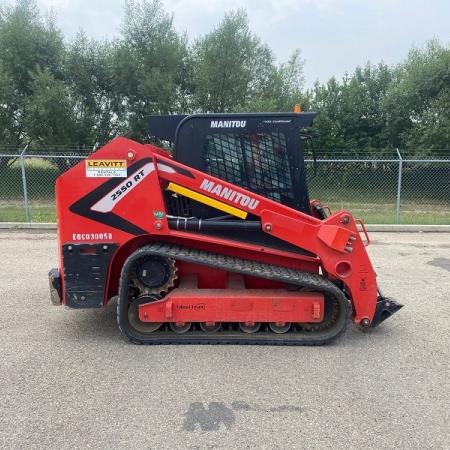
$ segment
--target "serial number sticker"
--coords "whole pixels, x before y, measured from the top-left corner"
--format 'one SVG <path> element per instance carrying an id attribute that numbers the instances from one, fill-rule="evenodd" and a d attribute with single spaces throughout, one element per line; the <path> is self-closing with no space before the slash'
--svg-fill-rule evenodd
<path id="1" fill-rule="evenodd" d="M 73 241 L 83 241 L 96 240 L 94 241 L 101 240 L 110 240 L 114 239 L 112 233 L 104 232 L 106 233 L 73 233 L 72 237 Z"/>
<path id="2" fill-rule="evenodd" d="M 127 178 L 127 160 L 95 160 L 87 159 L 86 162 L 86 177 L 110 178 L 116 177 Z"/>

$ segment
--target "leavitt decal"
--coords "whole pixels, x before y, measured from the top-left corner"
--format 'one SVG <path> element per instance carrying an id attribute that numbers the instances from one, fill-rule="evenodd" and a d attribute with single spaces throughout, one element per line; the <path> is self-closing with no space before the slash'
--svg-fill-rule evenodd
<path id="1" fill-rule="evenodd" d="M 127 160 L 97 160 L 87 159 L 85 163 L 86 165 L 86 177 L 107 178 L 119 177 L 120 178 L 127 178 Z"/>

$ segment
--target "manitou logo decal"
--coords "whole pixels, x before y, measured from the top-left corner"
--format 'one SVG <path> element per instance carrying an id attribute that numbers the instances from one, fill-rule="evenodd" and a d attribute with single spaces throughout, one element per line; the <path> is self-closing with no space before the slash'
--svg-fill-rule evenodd
<path id="1" fill-rule="evenodd" d="M 177 309 L 182 310 L 193 310 L 197 311 L 200 310 L 204 310 L 206 309 L 206 305 L 203 303 L 200 303 L 196 304 L 179 304 L 175 305 Z"/>
<path id="2" fill-rule="evenodd" d="M 235 120 L 227 120 L 221 121 L 223 120 L 216 121 L 212 120 L 214 121 L 211 121 L 210 126 L 212 128 L 243 128 L 247 125 L 245 120 L 241 121 Z"/>
<path id="3" fill-rule="evenodd" d="M 210 180 L 204 179 L 200 185 L 200 189 L 216 195 L 229 201 L 252 210 L 256 209 L 260 201 L 244 194 L 238 192 L 230 188 L 217 184 Z"/>

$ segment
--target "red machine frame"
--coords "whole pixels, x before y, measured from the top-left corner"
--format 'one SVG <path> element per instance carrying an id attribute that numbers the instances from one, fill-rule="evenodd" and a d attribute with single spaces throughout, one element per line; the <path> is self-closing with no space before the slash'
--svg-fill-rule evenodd
<path id="1" fill-rule="evenodd" d="M 323 220 L 303 213 L 174 161 L 168 153 L 152 145 L 145 145 L 123 138 L 116 138 L 88 158 L 88 160 L 125 160 L 128 168 L 127 178 L 87 178 L 85 162 L 80 163 L 58 178 L 56 188 L 62 298 L 64 304 L 64 267 L 61 250 L 64 245 L 98 243 L 117 246 L 108 267 L 103 300 L 104 305 L 118 292 L 121 269 L 129 254 L 147 243 L 155 241 L 171 242 L 208 251 L 217 251 L 218 247 L 223 254 L 325 275 L 342 283 L 353 308 L 352 319 L 355 323 L 370 326 L 375 313 L 378 295 L 376 276 L 362 240 L 357 222 L 348 211 L 339 211 Z M 264 232 L 307 251 L 316 256 L 307 256 L 299 253 L 209 236 L 198 232 L 170 229 L 163 191 L 174 184 L 230 207 L 259 218 Z M 230 291 L 228 281 L 223 279 L 218 289 L 217 280 L 224 275 L 205 267 L 184 265 L 180 270 L 198 277 L 194 288 L 206 289 L 201 294 L 203 301 L 215 302 L 220 288 Z M 150 310 L 157 310 L 161 304 L 165 305 L 160 316 L 152 316 L 151 321 L 169 321 L 174 298 L 189 305 L 192 299 L 192 290 L 181 285 L 155 306 L 141 305 L 139 315 L 144 322 Z M 246 296 L 252 291 L 263 290 L 267 292 L 251 293 L 263 301 L 253 304 L 253 315 L 265 307 L 264 299 L 276 297 L 277 283 L 249 278 L 243 288 Z M 300 314 L 296 319 L 306 318 L 310 322 L 320 321 L 323 313 L 323 297 L 319 294 L 313 296 L 288 293 L 280 297 L 280 306 L 286 301 L 285 308 L 289 309 L 289 298 L 297 296 L 305 301 L 309 312 L 302 318 Z M 223 311 L 217 317 L 221 320 L 245 321 L 245 315 L 233 313 L 231 298 L 240 290 L 226 294 L 223 290 Z M 205 316 L 201 311 L 179 308 L 176 313 L 175 322 L 205 321 Z M 204 179 L 236 193 L 232 199 L 213 192 L 208 192 L 201 188 Z M 276 322 L 284 322 L 289 314 L 276 314 L 272 312 L 269 316 Z M 92 191 L 102 192 L 100 200 L 89 203 Z M 73 206 L 80 204 L 80 199 L 84 200 L 86 215 Z M 251 206 L 235 199 L 251 198 Z M 122 224 L 131 224 L 128 231 Z M 217 278 L 208 283 L 208 276 Z"/>

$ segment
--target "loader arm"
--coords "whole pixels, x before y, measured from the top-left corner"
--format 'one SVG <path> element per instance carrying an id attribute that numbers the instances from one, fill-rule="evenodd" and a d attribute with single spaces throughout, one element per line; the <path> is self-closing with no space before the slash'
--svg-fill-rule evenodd
<path id="1" fill-rule="evenodd" d="M 376 276 L 357 227 L 355 220 L 349 212 L 341 211 L 323 220 L 318 219 L 287 207 L 234 185 L 182 165 L 170 159 L 159 156 L 155 156 L 156 167 L 172 167 L 172 171 L 158 170 L 159 179 L 167 182 L 166 189 L 195 200 L 209 204 L 213 203 L 217 208 L 241 218 L 250 214 L 259 218 L 261 228 L 264 232 L 314 254 L 319 258 L 322 268 L 328 277 L 343 282 L 352 301 L 354 314 L 353 319 L 355 323 L 371 324 L 375 312 L 378 296 Z M 169 228 L 168 217 L 154 222 L 153 227 Z"/>

